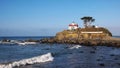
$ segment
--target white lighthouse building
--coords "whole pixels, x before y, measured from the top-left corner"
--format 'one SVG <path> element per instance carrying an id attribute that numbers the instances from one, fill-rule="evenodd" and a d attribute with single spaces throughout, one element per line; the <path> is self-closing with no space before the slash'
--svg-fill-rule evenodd
<path id="1" fill-rule="evenodd" d="M 73 22 L 70 24 L 69 25 L 68 29 L 70 30 L 74 30 L 78 28 L 78 24 L 74 22 Z"/>

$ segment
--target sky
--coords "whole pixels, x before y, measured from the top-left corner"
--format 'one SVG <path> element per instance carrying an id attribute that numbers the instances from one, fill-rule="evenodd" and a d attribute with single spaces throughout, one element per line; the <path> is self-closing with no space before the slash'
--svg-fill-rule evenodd
<path id="1" fill-rule="evenodd" d="M 110 32 L 111 31 L 114 36 L 120 36 L 120 6 L 120 0 L 0 0 L 0 36 L 55 36 L 57 32 L 59 32 L 68 29 L 68 25 L 74 21 L 75 22 L 79 24 L 79 27 L 84 27 L 83 25 L 83 21 L 79 19 L 85 16 L 90 16 L 94 18 L 95 20 L 96 21 L 92 24 L 99 26 L 107 28 Z"/>

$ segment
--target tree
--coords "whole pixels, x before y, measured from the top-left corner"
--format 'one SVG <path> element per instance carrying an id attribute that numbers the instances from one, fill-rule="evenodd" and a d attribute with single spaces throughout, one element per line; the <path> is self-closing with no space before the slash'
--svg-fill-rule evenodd
<path id="1" fill-rule="evenodd" d="M 84 16 L 86 17 L 83 17 L 80 19 L 84 21 L 84 24 L 85 28 L 90 27 L 93 21 L 94 23 L 95 19 L 93 19 L 93 18 L 89 16 Z"/>

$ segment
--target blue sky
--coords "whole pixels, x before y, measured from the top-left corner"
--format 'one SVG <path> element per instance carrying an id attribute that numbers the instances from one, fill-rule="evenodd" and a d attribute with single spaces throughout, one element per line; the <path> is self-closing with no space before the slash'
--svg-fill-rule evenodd
<path id="1" fill-rule="evenodd" d="M 68 28 L 68 24 L 69 24 L 73 21 L 79 24 L 80 27 L 83 27 L 83 21 L 79 19 L 84 16 L 91 16 L 96 19 L 96 20 L 94 24 L 98 26 L 100 26 L 108 28 L 113 34 L 114 35 L 119 35 L 120 37 L 120 30 L 119 32 L 120 26 L 120 7 L 119 9 L 120 4 L 120 0 L 0 0 L 0 36 L 53 36 L 58 32 Z"/>

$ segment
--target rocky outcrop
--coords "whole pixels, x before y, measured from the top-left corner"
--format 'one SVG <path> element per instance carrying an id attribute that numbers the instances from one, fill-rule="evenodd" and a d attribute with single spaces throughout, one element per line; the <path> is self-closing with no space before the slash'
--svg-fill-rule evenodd
<path id="1" fill-rule="evenodd" d="M 114 38 L 112 38 L 112 35 L 110 31 L 106 29 L 101 27 L 102 28 L 79 28 L 75 30 L 65 30 L 61 32 L 58 32 L 55 37 L 51 38 L 49 38 L 41 39 L 41 43 L 56 43 L 71 44 L 77 44 L 89 46 L 98 46 L 96 45 L 103 46 L 113 46 L 120 47 L 120 39 Z M 82 32 L 86 32 L 87 33 L 82 33 Z"/>
<path id="2" fill-rule="evenodd" d="M 71 40 L 67 39 L 69 40 L 65 39 L 66 40 L 58 40 L 54 38 L 49 38 L 47 39 L 41 39 L 41 43 L 50 44 L 56 44 L 54 43 L 59 44 L 77 44 L 87 46 L 107 46 L 120 47 L 120 39 L 118 40 L 119 39 L 114 40 L 116 39 L 108 39 L 110 40 L 102 39 L 103 40 L 98 39 L 94 40 L 96 39 L 83 39 L 75 40 L 77 39 Z"/>
<path id="3" fill-rule="evenodd" d="M 69 40 L 68 39 L 70 40 L 75 39 L 101 39 L 109 37 L 113 36 L 112 35 L 110 31 L 106 29 L 101 27 L 100 28 L 96 28 L 93 27 L 89 28 L 79 28 L 75 30 L 65 30 L 56 34 L 55 38 L 58 40 L 67 40 L 65 39 Z"/>

